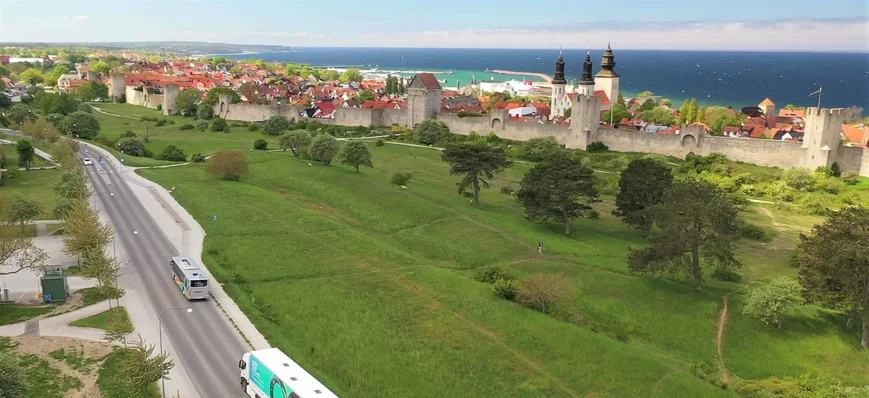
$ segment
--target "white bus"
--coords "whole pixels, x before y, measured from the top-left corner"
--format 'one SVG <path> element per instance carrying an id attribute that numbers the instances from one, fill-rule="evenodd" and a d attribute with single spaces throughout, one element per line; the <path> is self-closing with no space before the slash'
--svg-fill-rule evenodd
<path id="1" fill-rule="evenodd" d="M 189 300 L 198 299 L 206 299 L 208 295 L 208 288 L 207 290 L 208 281 L 196 262 L 191 257 L 172 257 L 170 261 L 170 266 L 175 283 Z"/>
<path id="2" fill-rule="evenodd" d="M 243 392 L 253 398 L 339 398 L 327 388 L 280 350 L 275 348 L 246 352 L 238 364 L 240 371 L 240 383 Z"/>

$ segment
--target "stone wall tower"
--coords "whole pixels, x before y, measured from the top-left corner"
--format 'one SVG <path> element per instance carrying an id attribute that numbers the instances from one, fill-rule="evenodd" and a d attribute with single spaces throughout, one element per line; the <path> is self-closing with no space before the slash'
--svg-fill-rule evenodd
<path id="1" fill-rule="evenodd" d="M 176 113 L 176 99 L 180 91 L 180 87 L 175 84 L 168 84 L 164 87 L 163 94 L 163 98 L 162 111 L 164 115 L 168 116 L 172 115 Z"/>
<path id="2" fill-rule="evenodd" d="M 821 166 L 830 166 L 837 158 L 841 141 L 841 127 L 845 119 L 844 109 L 831 109 L 811 107 L 806 110 L 805 127 L 802 147 L 804 151 L 800 165 L 811 170 Z"/>
<path id="3" fill-rule="evenodd" d="M 570 123 L 570 132 L 566 142 L 567 148 L 584 149 L 597 136 L 600 118 L 602 103 L 602 97 L 593 94 L 589 95 L 577 94 L 575 98 L 572 102 L 572 107 Z"/>
<path id="4" fill-rule="evenodd" d="M 565 112 L 566 108 L 561 105 L 565 103 L 562 98 L 566 95 L 566 86 L 567 82 L 564 73 L 565 65 L 561 51 L 555 65 L 555 76 L 551 82 L 552 86 L 551 104 L 550 105 L 552 116 L 563 116 Z"/>
<path id="5" fill-rule="evenodd" d="M 619 90 L 619 85 L 620 77 L 614 70 L 616 64 L 614 60 L 613 52 L 609 44 L 603 56 L 601 67 L 602 69 L 595 75 L 595 85 L 594 90 L 603 90 L 609 99 L 611 103 L 615 104 L 618 100 Z"/>
<path id="6" fill-rule="evenodd" d="M 577 94 L 589 96 L 594 94 L 595 85 L 595 81 L 592 75 L 592 69 L 593 67 L 589 51 L 583 64 L 583 70 L 582 75 L 577 88 Z"/>
<path id="7" fill-rule="evenodd" d="M 770 98 L 765 98 L 762 102 L 758 104 L 758 107 L 763 111 L 764 115 L 770 115 L 775 116 L 775 109 L 776 105 L 775 104 Z"/>
<path id="8" fill-rule="evenodd" d="M 125 76 L 124 74 L 117 73 L 115 74 L 111 74 L 108 86 L 109 86 L 109 95 L 110 99 L 114 102 L 119 102 L 123 100 L 125 96 L 126 87 Z"/>
<path id="9" fill-rule="evenodd" d="M 442 89 L 435 75 L 431 73 L 420 73 L 413 77 L 407 87 L 408 115 L 409 113 L 408 127 L 412 127 L 426 119 L 435 119 L 440 112 L 441 106 Z"/>

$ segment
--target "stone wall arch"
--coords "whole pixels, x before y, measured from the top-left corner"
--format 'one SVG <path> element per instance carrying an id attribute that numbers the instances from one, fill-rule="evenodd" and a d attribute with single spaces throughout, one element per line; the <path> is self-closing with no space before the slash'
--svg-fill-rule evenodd
<path id="1" fill-rule="evenodd" d="M 500 118 L 496 117 L 492 119 L 490 124 L 493 129 L 496 128 L 503 128 L 503 122 Z"/>
<path id="2" fill-rule="evenodd" d="M 697 140 L 695 136 L 691 134 L 686 134 L 682 136 L 681 141 L 681 146 L 686 147 L 695 147 L 697 144 Z"/>

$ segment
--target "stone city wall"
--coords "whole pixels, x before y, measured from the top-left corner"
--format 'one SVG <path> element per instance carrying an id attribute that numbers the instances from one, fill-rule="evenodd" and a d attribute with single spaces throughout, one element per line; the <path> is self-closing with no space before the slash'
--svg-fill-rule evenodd
<path id="1" fill-rule="evenodd" d="M 459 118 L 456 114 L 446 113 L 438 114 L 437 120 L 442 121 L 449 128 L 451 133 L 468 135 L 471 131 L 483 136 L 493 132 L 499 137 L 506 139 L 521 141 L 537 138 L 552 136 L 561 144 L 567 144 L 570 132 L 567 126 L 529 122 L 521 122 L 510 120 L 504 115 L 494 114 L 496 115 L 479 117 L 473 116 Z M 501 120 L 503 116 L 507 120 Z"/>
<path id="2" fill-rule="evenodd" d="M 163 106 L 163 95 L 157 94 L 149 94 L 144 91 L 140 91 L 136 90 L 132 87 L 126 87 L 126 102 L 128 103 L 153 109 L 157 109 L 158 105 Z"/>
<path id="3" fill-rule="evenodd" d="M 286 117 L 291 120 L 297 120 L 301 117 L 302 107 L 287 105 L 265 105 L 243 104 L 228 104 L 221 102 L 214 107 L 214 114 L 229 120 L 256 122 L 267 121 L 272 115 L 281 115 Z"/>

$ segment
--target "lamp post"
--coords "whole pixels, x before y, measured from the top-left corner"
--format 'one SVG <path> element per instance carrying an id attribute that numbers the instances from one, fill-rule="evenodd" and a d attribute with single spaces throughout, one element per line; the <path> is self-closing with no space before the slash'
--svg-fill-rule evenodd
<path id="1" fill-rule="evenodd" d="M 163 353 L 162 334 L 162 316 L 165 311 L 172 310 L 186 310 L 186 313 L 192 313 L 193 309 L 190 307 L 173 307 L 161 310 L 158 316 L 159 330 L 159 339 L 160 355 L 164 354 Z M 165 398 L 165 375 L 161 373 L 161 393 L 163 398 Z"/>

